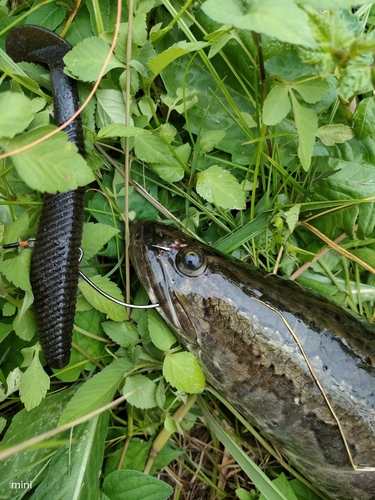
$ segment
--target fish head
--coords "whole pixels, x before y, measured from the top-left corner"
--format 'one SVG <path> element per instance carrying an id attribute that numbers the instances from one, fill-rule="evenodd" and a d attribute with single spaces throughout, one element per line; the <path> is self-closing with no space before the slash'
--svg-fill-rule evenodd
<path id="1" fill-rule="evenodd" d="M 147 292 L 152 302 L 160 304 L 158 311 L 179 336 L 181 341 L 192 351 L 199 341 L 199 336 L 210 329 L 201 313 L 205 300 L 214 296 L 221 297 L 223 284 L 220 269 L 222 257 L 207 245 L 189 237 L 171 226 L 155 222 L 136 221 L 131 227 L 130 253 L 133 265 L 140 280 Z M 196 314 L 199 308 L 200 314 Z"/>

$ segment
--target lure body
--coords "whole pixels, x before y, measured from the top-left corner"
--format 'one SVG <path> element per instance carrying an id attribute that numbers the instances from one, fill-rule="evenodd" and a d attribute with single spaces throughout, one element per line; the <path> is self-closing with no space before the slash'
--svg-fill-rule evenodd
<path id="1" fill-rule="evenodd" d="M 69 362 L 79 276 L 79 260 L 84 218 L 84 187 L 63 193 L 45 194 L 31 262 L 30 279 L 34 297 L 34 308 L 42 349 L 48 363 L 52 368 L 61 369 Z M 63 58 L 71 48 L 70 44 L 54 33 L 39 26 L 24 25 L 11 29 L 6 42 L 7 53 L 17 62 L 23 61 L 40 63 L 49 66 L 52 85 L 55 122 L 58 126 L 62 124 L 74 114 L 79 107 L 79 102 L 76 82 L 65 74 Z M 79 116 L 64 129 L 70 139 L 78 148 L 81 155 L 85 155 L 81 118 Z"/>
<path id="2" fill-rule="evenodd" d="M 166 225 L 139 221 L 131 229 L 131 257 L 138 276 L 153 302 L 160 303 L 158 311 L 175 331 L 185 347 L 196 355 L 208 381 L 247 418 L 260 429 L 286 458 L 331 500 L 375 500 L 375 325 L 367 321 L 361 321 L 337 305 L 293 283 L 232 259 Z M 306 360 L 311 364 L 315 379 Z"/>

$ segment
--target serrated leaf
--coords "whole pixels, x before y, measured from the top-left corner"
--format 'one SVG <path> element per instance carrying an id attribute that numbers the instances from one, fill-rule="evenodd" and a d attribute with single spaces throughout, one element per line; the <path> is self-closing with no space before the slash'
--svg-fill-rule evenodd
<path id="1" fill-rule="evenodd" d="M 38 351 L 37 352 L 28 368 L 23 374 L 20 383 L 20 392 L 21 400 L 24 404 L 26 409 L 29 411 L 38 406 L 46 394 L 50 386 L 50 380 L 43 368 L 40 362 Z"/>
<path id="2" fill-rule="evenodd" d="M 106 298 L 96 291 L 85 281 L 81 281 L 79 284 L 79 288 L 86 300 L 96 309 L 106 314 L 108 318 L 112 319 L 114 321 L 126 321 L 127 319 L 126 308 Z M 95 285 L 109 295 L 123 302 L 124 298 L 120 290 L 115 283 L 112 282 L 109 278 L 98 275 L 90 278 Z"/>
<path id="3" fill-rule="evenodd" d="M 305 107 L 300 104 L 299 103 L 292 92 L 290 92 L 296 127 L 299 139 L 298 152 L 298 156 L 305 171 L 307 171 L 310 167 L 314 144 L 315 142 L 315 136 L 318 126 L 318 118 L 316 112 L 313 110 Z"/>
<path id="4" fill-rule="evenodd" d="M 288 94 L 288 90 L 286 86 L 278 84 L 274 86 L 266 97 L 263 108 L 263 123 L 267 125 L 272 126 L 277 124 L 283 120 L 287 115 L 291 109 L 291 105 L 290 100 Z"/>
<path id="5" fill-rule="evenodd" d="M 153 343 L 156 347 L 162 351 L 166 351 L 171 348 L 173 344 L 177 342 L 176 338 L 168 326 L 160 315 L 154 310 L 148 310 L 148 327 L 150 336 Z"/>
<path id="6" fill-rule="evenodd" d="M 198 156 L 212 151 L 225 136 L 225 131 L 221 130 L 213 130 L 205 132 L 201 137 L 199 144 L 198 153 L 197 151 Z"/>
<path id="7" fill-rule="evenodd" d="M 192 394 L 203 392 L 205 385 L 205 377 L 201 368 L 196 358 L 192 353 L 186 352 L 178 352 L 180 353 L 167 354 L 164 360 L 163 367 L 163 374 L 166 380 L 174 387 L 181 391 Z"/>
<path id="8" fill-rule="evenodd" d="M 103 483 L 104 494 L 111 500 L 124 500 L 125 498 L 129 500 L 166 500 L 173 494 L 173 490 L 171 486 L 156 478 L 138 471 L 125 469 L 123 470 L 118 470 L 108 474 Z"/>
<path id="9" fill-rule="evenodd" d="M 366 98 L 359 102 L 356 108 L 353 118 L 353 127 L 355 132 L 360 139 L 363 139 L 368 136 L 374 134 L 375 112 L 375 104 L 374 97 L 369 97 L 371 98 Z"/>
<path id="10" fill-rule="evenodd" d="M 227 171 L 216 165 L 214 165 L 197 175 L 197 182 L 196 189 L 199 195 L 208 201 L 213 203 L 218 206 L 225 209 L 243 209 L 246 199 L 246 195 L 235 177 Z"/>
<path id="11" fill-rule="evenodd" d="M 68 140 L 67 133 L 60 132 L 25 151 L 11 155 L 13 161 L 18 173 L 24 182 L 30 187 L 41 192 L 56 193 L 75 189 L 79 186 L 84 186 L 92 182 L 95 178 L 83 157 L 79 154 L 76 146 Z M 0 139 L 0 144 L 8 153 L 43 137 L 55 128 L 51 126 L 43 126 L 8 140 Z"/>
<path id="12" fill-rule="evenodd" d="M 26 249 L 12 259 L 8 259 L 0 262 L 0 272 L 6 277 L 8 281 L 12 282 L 15 286 L 25 291 L 31 292 L 31 286 L 29 277 L 30 265 L 31 258 L 32 252 Z"/>
<path id="13" fill-rule="evenodd" d="M 113 396 L 116 391 L 126 372 L 132 368 L 132 364 L 127 358 L 119 358 L 96 374 L 82 385 L 79 388 L 67 405 L 59 420 L 59 425 L 63 425 L 75 420 L 88 414 L 107 404 L 112 400 Z"/>
<path id="14" fill-rule="evenodd" d="M 7 91 L 0 93 L 0 137 L 6 137 L 11 138 L 24 131 L 33 119 L 33 109 L 31 101 L 23 94 Z"/>
<path id="15" fill-rule="evenodd" d="M 108 241 L 114 236 L 119 233 L 118 229 L 108 225 L 99 223 L 85 223 L 83 230 L 83 234 L 81 247 L 84 252 L 84 258 L 88 259 L 99 252 Z"/>
<path id="16" fill-rule="evenodd" d="M 146 376 L 141 374 L 136 374 L 126 378 L 125 384 L 122 390 L 122 394 L 126 394 L 135 391 L 134 393 L 130 395 L 127 399 L 129 403 L 138 408 L 142 409 L 146 409 L 153 408 L 157 406 L 156 397 L 156 384 Z"/>
<path id="17" fill-rule="evenodd" d="M 105 41 L 98 37 L 89 37 L 79 43 L 63 58 L 69 72 L 74 75 L 82 81 L 88 82 L 92 82 L 96 81 L 108 55 L 110 47 Z M 104 72 L 106 73 L 115 68 L 125 68 L 125 65 L 112 54 Z"/>
<path id="18" fill-rule="evenodd" d="M 298 500 L 289 481 L 287 479 L 284 473 L 281 473 L 279 477 L 278 477 L 272 481 L 272 484 L 275 484 L 280 492 L 285 495 L 285 497 L 289 500 Z M 267 500 L 265 496 L 261 495 L 259 500 Z"/>
<path id="19" fill-rule="evenodd" d="M 148 65 L 153 72 L 153 79 L 165 68 L 172 62 L 178 58 L 193 51 L 197 51 L 202 49 L 208 46 L 209 44 L 205 42 L 190 42 L 182 41 L 173 45 L 149 61 L 148 60 Z"/>
<path id="20" fill-rule="evenodd" d="M 354 133 L 353 129 L 346 125 L 342 124 L 333 124 L 329 125 L 325 125 L 319 128 L 315 135 L 327 146 L 332 146 L 335 144 L 343 143 L 353 138 L 355 134 Z"/>
<path id="21" fill-rule="evenodd" d="M 327 81 L 322 79 L 317 79 L 315 76 L 313 79 L 305 81 L 299 82 L 301 83 L 294 82 L 291 84 L 292 88 L 296 90 L 307 103 L 313 104 L 321 100 L 328 91 L 329 89 L 329 85 Z"/>
<path id="22" fill-rule="evenodd" d="M 314 39 L 307 15 L 297 6 L 293 0 L 283 0 L 279 2 L 272 0 L 253 0 L 250 2 L 244 2 L 240 0 L 207 0 L 202 7 L 203 12 L 212 19 L 222 24 L 231 24 L 237 28 L 261 33 L 285 42 L 308 47 L 315 47 L 316 43 Z"/>
<path id="23" fill-rule="evenodd" d="M 123 322 L 115 322 L 109 321 L 101 324 L 103 329 L 110 339 L 117 343 L 119 345 L 124 347 L 133 346 L 139 343 L 140 339 L 138 332 L 135 326 L 131 323 L 127 321 Z"/>

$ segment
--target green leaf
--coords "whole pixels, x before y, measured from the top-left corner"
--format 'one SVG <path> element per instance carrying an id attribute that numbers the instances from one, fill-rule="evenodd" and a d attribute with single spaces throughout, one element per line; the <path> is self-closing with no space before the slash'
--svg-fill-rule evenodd
<path id="1" fill-rule="evenodd" d="M 74 428 L 71 434 L 71 439 L 67 439 L 66 445 L 60 446 L 50 462 L 47 473 L 42 482 L 32 496 L 36 500 L 44 500 L 52 498 L 61 499 L 97 499 L 98 497 L 100 475 L 103 464 L 105 439 L 108 429 L 108 422 L 109 412 L 106 412 Z"/>
<path id="2" fill-rule="evenodd" d="M 75 385 L 67 389 L 64 389 L 48 396 L 37 407 L 30 411 L 23 409 L 15 414 L 5 435 L 2 441 L 2 446 L 9 447 L 22 443 L 43 433 L 53 429 L 57 426 L 57 422 L 64 407 L 76 390 Z M 9 498 L 10 485 L 14 478 L 22 476 L 24 482 L 32 481 L 36 484 L 35 479 L 45 467 L 47 462 L 50 458 L 50 453 L 55 451 L 56 443 L 46 442 L 46 446 L 35 447 L 25 450 L 10 457 L 1 462 L 0 498 Z M 68 473 L 64 478 L 64 483 L 69 475 Z M 54 474 L 57 474 L 57 469 L 53 469 Z M 65 461 L 68 465 L 69 460 Z"/>
<path id="3" fill-rule="evenodd" d="M 7 91 L 0 93 L 0 137 L 6 137 L 11 138 L 24 131 L 33 119 L 33 109 L 31 101 L 23 94 Z"/>
<path id="4" fill-rule="evenodd" d="M 327 146 L 332 146 L 335 144 L 343 143 L 353 138 L 355 134 L 354 133 L 353 129 L 346 125 L 342 124 L 333 124 L 329 125 L 326 125 L 319 127 L 315 135 Z"/>
<path id="5" fill-rule="evenodd" d="M 15 369 L 10 372 L 7 376 L 6 380 L 6 384 L 7 390 L 3 388 L 2 384 L 0 384 L 0 402 L 4 401 L 9 395 L 19 390 L 20 382 L 21 378 L 23 374 L 20 369 L 17 367 Z"/>
<path id="6" fill-rule="evenodd" d="M 261 33 L 285 42 L 308 47 L 315 47 L 316 45 L 306 13 L 299 8 L 293 0 L 285 0 L 278 2 L 274 0 L 253 0 L 250 2 L 244 2 L 240 0 L 206 0 L 201 9 L 213 20 L 223 24 L 231 24 L 237 28 Z"/>
<path id="7" fill-rule="evenodd" d="M 208 153 L 214 149 L 220 142 L 225 136 L 225 131 L 221 130 L 212 130 L 208 131 L 201 136 L 197 153 L 197 156 Z"/>
<path id="8" fill-rule="evenodd" d="M 115 342 L 119 345 L 125 347 L 134 346 L 139 343 L 140 339 L 138 332 L 135 326 L 131 323 L 127 321 L 123 322 L 115 322 L 110 321 L 101 323 L 102 328 L 109 337 L 109 338 Z"/>
<path id="9" fill-rule="evenodd" d="M 66 13 L 64 7 L 55 3 L 49 3 L 45 5 L 41 2 L 36 2 L 33 4 L 39 3 L 38 8 L 29 14 L 26 19 L 26 24 L 31 24 L 43 27 L 52 31 L 56 29 L 63 21 Z"/>
<path id="10" fill-rule="evenodd" d="M 105 41 L 98 37 L 89 37 L 79 43 L 63 58 L 69 72 L 81 80 L 87 82 L 92 82 L 96 81 L 108 55 L 110 47 Z M 115 68 L 125 68 L 125 65 L 121 62 L 112 54 L 108 64 L 106 67 L 105 72 L 106 73 Z"/>
<path id="11" fill-rule="evenodd" d="M 50 386 L 50 381 L 49 377 L 44 370 L 41 364 L 37 350 L 30 365 L 23 374 L 20 383 L 20 392 L 21 400 L 24 404 L 26 409 L 29 411 L 38 406 L 45 396 Z"/>
<path id="12" fill-rule="evenodd" d="M 287 479 L 284 473 L 281 473 L 277 478 L 272 481 L 273 485 L 274 483 L 283 495 L 284 494 L 287 499 L 290 500 L 298 500 L 290 483 Z M 261 495 L 259 500 L 269 500 L 263 495 Z"/>
<path id="13" fill-rule="evenodd" d="M 105 126 L 99 130 L 98 134 L 98 138 L 122 137 L 132 137 L 137 135 L 148 134 L 145 130 L 137 127 L 131 126 L 126 126 L 122 123 L 114 123 Z"/>
<path id="14" fill-rule="evenodd" d="M 96 309 L 106 314 L 111 319 L 114 321 L 126 321 L 127 319 L 126 308 L 104 297 L 98 292 L 93 289 L 87 282 L 81 281 L 79 284 L 79 288 L 86 300 Z M 99 276 L 90 277 L 91 281 L 99 288 L 111 296 L 123 302 L 124 300 L 122 293 L 115 283 L 112 282 L 109 278 L 97 275 Z"/>
<path id="15" fill-rule="evenodd" d="M 138 408 L 145 409 L 153 408 L 157 406 L 156 395 L 156 384 L 146 376 L 141 374 L 135 374 L 135 375 L 127 377 L 122 392 L 124 395 L 133 391 L 137 391 L 130 395 L 129 395 L 127 399 L 129 403 Z"/>
<path id="16" fill-rule="evenodd" d="M 73 143 L 68 141 L 67 133 L 59 132 L 57 134 L 30 148 L 23 152 L 11 155 L 13 161 L 19 175 L 26 184 L 33 189 L 43 192 L 53 193 L 66 191 L 75 189 L 79 186 L 84 186 L 95 180 L 93 173 L 82 156 L 78 153 L 78 149 Z M 43 137 L 56 128 L 52 126 L 43 126 L 9 140 L 0 140 L 0 145 L 8 152 L 15 150 Z"/>
<path id="17" fill-rule="evenodd" d="M 313 77 L 314 78 L 309 80 L 300 82 L 301 83 L 293 82 L 291 85 L 292 88 L 297 91 L 306 102 L 310 104 L 313 104 L 321 100 L 329 90 L 329 85 L 326 80 L 320 79 Z"/>
<path id="18" fill-rule="evenodd" d="M 180 353 L 167 354 L 163 364 L 163 374 L 166 380 L 174 387 L 181 391 L 192 394 L 203 392 L 205 385 L 205 377 L 201 368 L 196 358 L 192 353 L 186 352 L 178 352 Z"/>
<path id="19" fill-rule="evenodd" d="M 25 249 L 12 259 L 8 259 L 0 262 L 0 272 L 6 277 L 8 281 L 12 282 L 15 286 L 25 291 L 31 292 L 31 286 L 29 277 L 30 265 L 31 257 L 32 253 L 29 249 Z"/>
<path id="20" fill-rule="evenodd" d="M 156 478 L 138 471 L 130 470 L 118 470 L 109 474 L 104 480 L 103 485 L 104 494 L 111 500 L 142 500 L 166 500 L 173 494 L 173 490 L 171 486 Z"/>
<path id="21" fill-rule="evenodd" d="M 97 101 L 97 119 L 98 127 L 101 128 L 113 124 L 117 124 L 124 120 L 125 114 L 126 113 L 124 100 L 122 92 L 120 90 L 110 89 L 98 89 L 96 93 Z"/>
<path id="22" fill-rule="evenodd" d="M 315 140 L 315 136 L 318 126 L 318 118 L 316 112 L 313 110 L 302 106 L 297 100 L 292 91 L 290 94 L 295 120 L 299 141 L 298 150 L 298 154 L 301 164 L 305 171 L 309 171 Z"/>
<path id="23" fill-rule="evenodd" d="M 107 404 L 112 400 L 113 396 L 124 376 L 125 372 L 132 368 L 132 364 L 125 358 L 119 358 L 103 369 L 98 373 L 81 385 L 67 405 L 59 421 L 59 425 L 63 425 L 82 417 L 94 411 Z"/>
<path id="24" fill-rule="evenodd" d="M 368 136 L 374 134 L 375 112 L 375 106 L 374 97 L 369 97 L 371 98 L 366 98 L 359 102 L 356 108 L 353 118 L 353 128 L 359 139 L 363 139 Z"/>
<path id="25" fill-rule="evenodd" d="M 151 339 L 153 343 L 156 347 L 162 351 L 166 351 L 171 348 L 173 344 L 177 342 L 176 338 L 168 326 L 160 315 L 154 310 L 148 310 L 148 327 Z"/>
<path id="26" fill-rule="evenodd" d="M 267 96 L 264 102 L 263 111 L 263 120 L 264 124 L 271 126 L 279 123 L 286 117 L 289 112 L 291 108 L 290 100 L 288 94 L 288 90 L 286 86 L 277 84 L 271 90 Z"/>
<path id="27" fill-rule="evenodd" d="M 114 227 L 99 223 L 85 223 L 83 230 L 83 234 L 81 247 L 84 252 L 84 258 L 88 259 L 99 252 L 108 241 L 114 236 L 119 233 L 118 229 Z"/>
<path id="28" fill-rule="evenodd" d="M 246 199 L 246 195 L 235 177 L 227 171 L 216 165 L 214 165 L 197 175 L 197 182 L 196 189 L 199 195 L 208 201 L 213 203 L 218 206 L 225 209 L 243 209 Z"/>
<path id="29" fill-rule="evenodd" d="M 193 51 L 197 51 L 202 49 L 208 46 L 209 44 L 205 42 L 190 42 L 182 41 L 176 43 L 149 61 L 148 60 L 148 65 L 153 72 L 153 79 L 164 69 L 172 62 L 180 57 Z"/>

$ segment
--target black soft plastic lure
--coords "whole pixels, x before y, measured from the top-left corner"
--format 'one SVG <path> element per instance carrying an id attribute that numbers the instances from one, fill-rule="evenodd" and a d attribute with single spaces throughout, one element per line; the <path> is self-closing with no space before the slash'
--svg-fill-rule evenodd
<path id="1" fill-rule="evenodd" d="M 67 365 L 70 359 L 71 341 L 74 321 L 79 274 L 79 259 L 84 217 L 84 187 L 63 193 L 45 194 L 32 257 L 30 278 L 34 297 L 34 308 L 42 349 L 48 363 L 52 368 L 60 369 Z M 42 27 L 30 25 L 23 25 L 10 30 L 6 43 L 6 52 L 17 62 L 25 61 L 47 65 L 50 71 L 53 93 L 55 122 L 59 127 L 77 111 L 79 104 L 76 82 L 65 74 L 63 58 L 71 48 L 70 44 L 58 35 Z M 70 141 L 76 144 L 81 155 L 85 155 L 81 119 L 78 117 L 63 130 L 68 134 Z"/>

